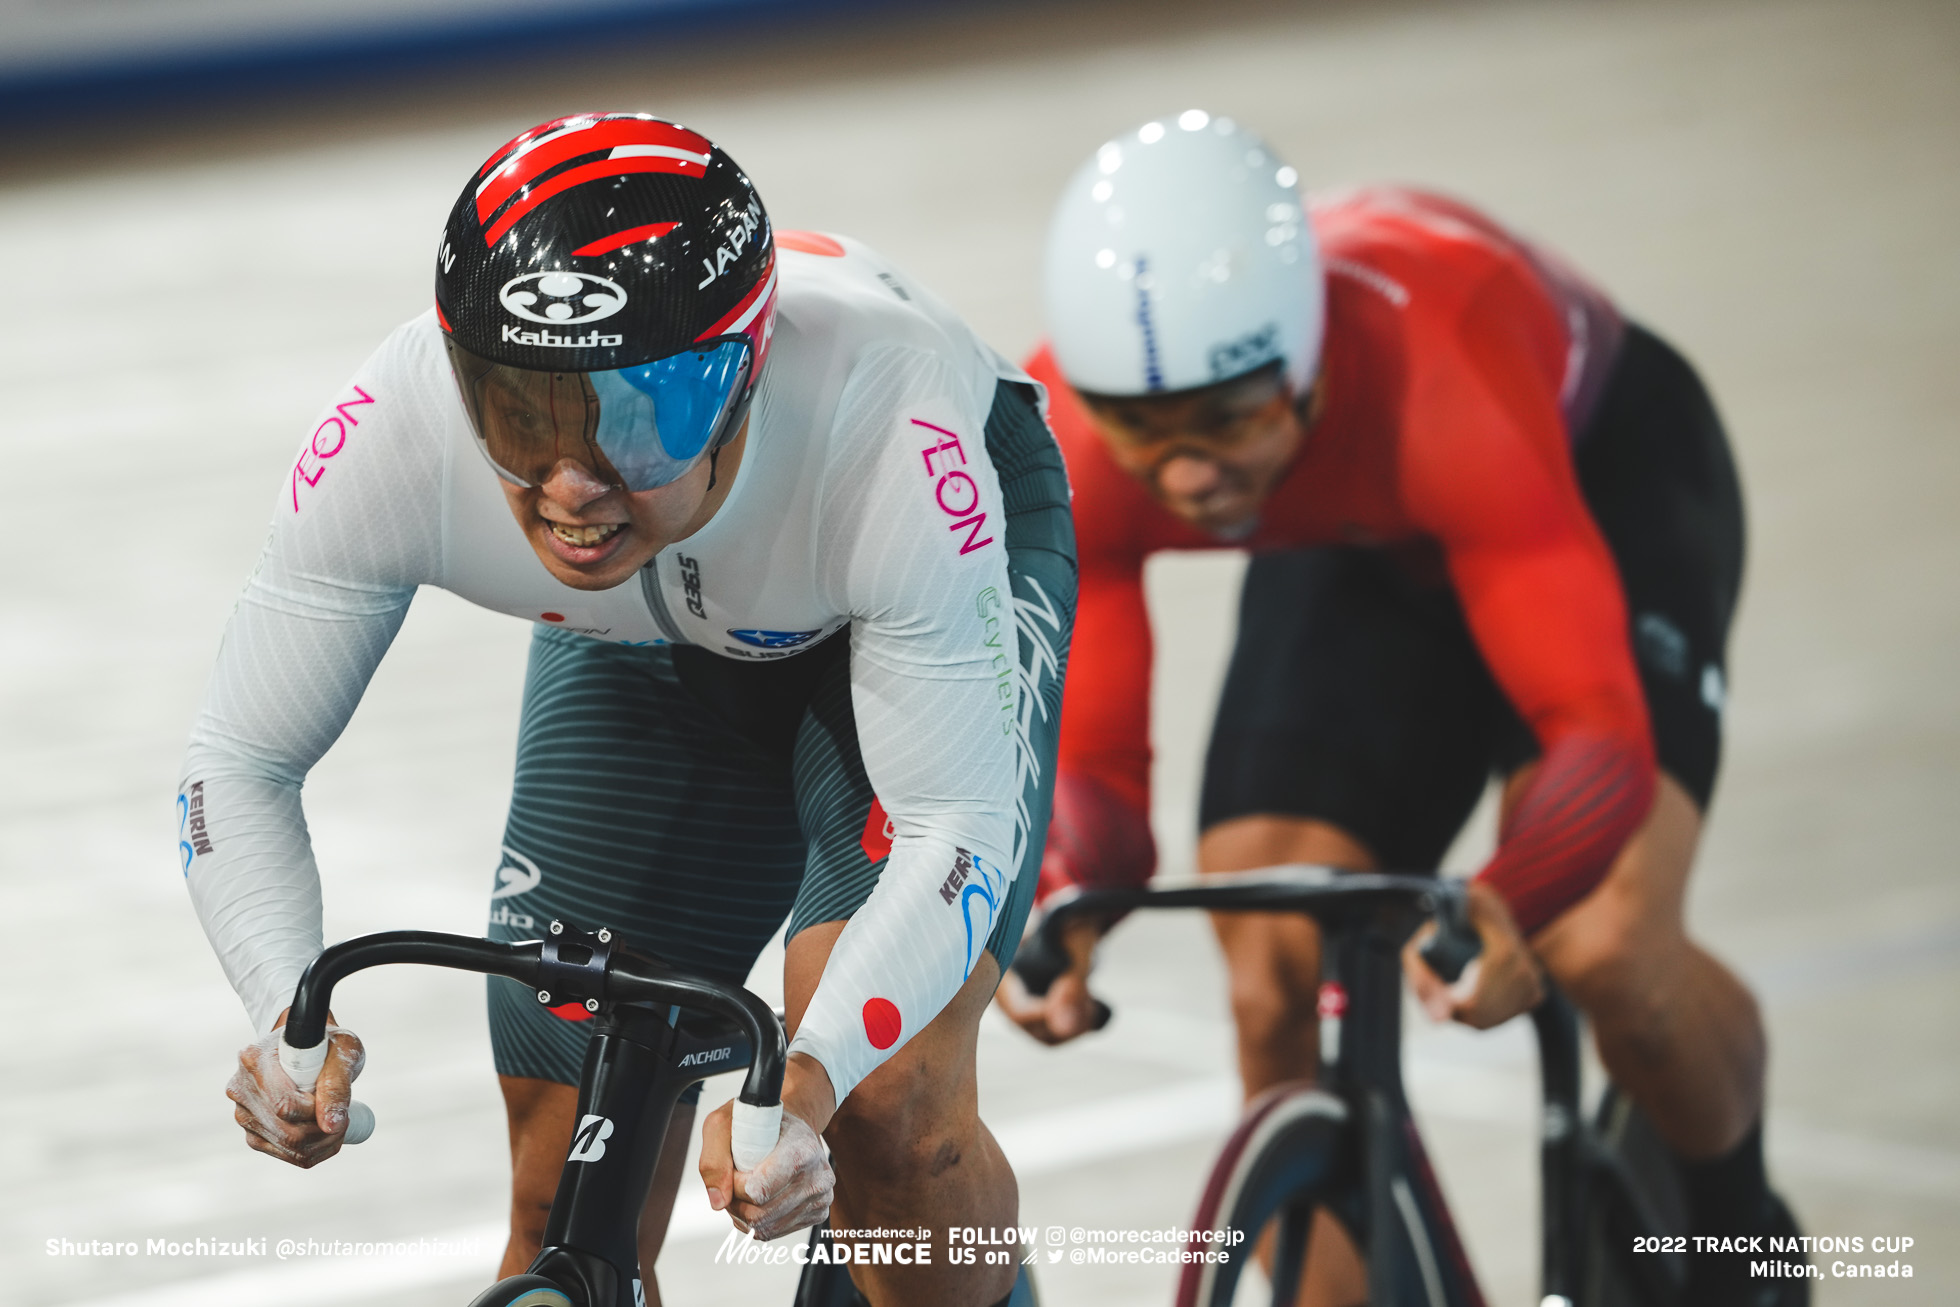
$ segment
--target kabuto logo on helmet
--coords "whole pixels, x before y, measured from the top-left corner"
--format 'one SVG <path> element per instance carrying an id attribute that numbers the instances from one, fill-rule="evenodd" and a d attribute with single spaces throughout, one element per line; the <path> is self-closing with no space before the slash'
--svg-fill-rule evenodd
<path id="1" fill-rule="evenodd" d="M 505 283 L 499 293 L 499 300 L 507 311 L 528 321 L 549 325 L 577 325 L 610 317 L 626 306 L 627 292 L 615 282 L 589 273 L 561 271 L 526 273 Z"/>

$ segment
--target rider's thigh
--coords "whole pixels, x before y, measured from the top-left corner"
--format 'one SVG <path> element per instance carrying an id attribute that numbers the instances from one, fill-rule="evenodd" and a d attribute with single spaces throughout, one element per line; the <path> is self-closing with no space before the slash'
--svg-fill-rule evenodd
<path id="1" fill-rule="evenodd" d="M 498 1076 L 507 1109 L 513 1176 L 510 1238 L 498 1276 L 521 1274 L 538 1253 L 560 1174 L 569 1148 L 576 1117 L 577 1088 L 552 1081 L 525 1077 Z"/>
<path id="2" fill-rule="evenodd" d="M 1653 808 L 1615 860 L 1606 878 L 1592 894 L 1537 934 L 1531 943 L 1548 970 L 1582 1007 L 1591 1008 L 1659 990 L 1687 944 L 1684 919 L 1685 893 L 1701 830 L 1701 813 L 1684 787 L 1664 770 L 1660 775 Z"/>
<path id="3" fill-rule="evenodd" d="M 1230 818 L 1210 826 L 1201 835 L 1198 848 L 1198 870 L 1206 874 L 1251 870 L 1274 865 L 1297 863 L 1339 867 L 1348 870 L 1373 870 L 1377 864 L 1373 852 L 1362 840 L 1338 824 L 1309 817 L 1257 814 Z"/>
<path id="4" fill-rule="evenodd" d="M 636 1240 L 643 1275 L 647 1307 L 659 1307 L 660 1297 L 653 1273 L 671 1218 L 679 1187 L 685 1175 L 696 1110 L 693 1103 L 680 1103 L 675 1108 L 657 1167 L 642 1210 Z"/>
<path id="5" fill-rule="evenodd" d="M 1209 914 L 1226 961 L 1240 1052 L 1241 1073 L 1248 1096 L 1282 1080 L 1313 1078 L 1317 1064 L 1316 1004 L 1320 979 L 1319 934 L 1314 920 L 1300 913 L 1213 913 Z M 1360 870 L 1373 869 L 1376 860 L 1364 843 L 1334 824 L 1307 818 L 1260 815 L 1227 819 L 1207 829 L 1199 841 L 1198 863 L 1202 873 L 1215 874 L 1289 863 L 1328 865 Z"/>
<path id="6" fill-rule="evenodd" d="M 512 1153 L 513 1193 L 510 1236 L 499 1277 L 522 1273 L 537 1256 L 570 1143 L 576 1117 L 577 1088 L 552 1081 L 523 1077 L 499 1076 L 506 1104 Z M 659 1255 L 684 1171 L 695 1110 L 691 1103 L 677 1104 L 638 1224 L 637 1243 L 642 1267 L 651 1269 Z M 648 1304 L 658 1303 L 657 1291 L 649 1285 Z"/>
<path id="7" fill-rule="evenodd" d="M 1319 935 L 1314 921 L 1303 914 L 1213 912 L 1209 914 L 1232 977 L 1234 1006 L 1294 1008 L 1302 998 L 1311 1011 L 1319 983 Z M 1368 871 L 1376 865 L 1371 851 L 1350 833 L 1333 824 L 1309 818 L 1259 815 L 1228 819 L 1205 830 L 1198 844 L 1198 868 L 1203 875 L 1236 872 L 1283 864 L 1314 864 Z"/>

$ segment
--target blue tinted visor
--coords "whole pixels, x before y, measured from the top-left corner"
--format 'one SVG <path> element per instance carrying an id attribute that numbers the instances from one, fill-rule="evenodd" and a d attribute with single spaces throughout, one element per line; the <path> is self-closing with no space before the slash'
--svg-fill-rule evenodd
<path id="1" fill-rule="evenodd" d="M 674 482 L 694 467 L 706 452 L 734 437 L 746 412 L 753 357 L 748 339 L 734 336 L 654 361 L 611 371 L 554 373 L 510 367 L 481 360 L 447 338 L 459 386 L 479 445 L 502 477 L 524 486 L 543 484 L 561 459 L 572 459 L 602 480 L 629 491 L 647 491 Z"/>

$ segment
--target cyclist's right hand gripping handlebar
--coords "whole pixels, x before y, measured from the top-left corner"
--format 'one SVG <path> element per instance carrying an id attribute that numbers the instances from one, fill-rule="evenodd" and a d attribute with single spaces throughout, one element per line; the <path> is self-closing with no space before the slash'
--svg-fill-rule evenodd
<path id="1" fill-rule="evenodd" d="M 1066 888 L 1056 893 L 1047 904 L 1034 910 L 1028 930 L 1010 967 L 1029 995 L 1038 998 L 1045 996 L 1053 985 L 1074 964 L 1062 932 L 1071 913 L 1060 911 L 1082 895 L 1080 889 Z M 1095 999 L 1088 1029 L 1101 1030 L 1107 1026 L 1114 1012 L 1106 1002 Z"/>
<path id="2" fill-rule="evenodd" d="M 313 1091 L 330 1047 L 331 1032 L 310 1048 L 297 1048 L 287 1042 L 283 1033 L 278 1046 L 279 1063 L 298 1088 L 309 1094 Z M 372 1135 L 376 1120 L 371 1109 L 364 1103 L 350 1099 L 344 1145 L 360 1144 Z"/>
<path id="3" fill-rule="evenodd" d="M 774 1148 L 780 1135 L 783 1110 L 780 1102 L 764 1106 L 753 1105 L 736 1098 L 731 1123 L 731 1152 L 734 1169 L 739 1172 L 750 1172 L 761 1163 Z"/>
<path id="4" fill-rule="evenodd" d="M 1483 943 L 1468 916 L 1468 895 L 1462 882 L 1445 882 L 1440 885 L 1435 901 L 1435 931 L 1419 950 L 1424 963 L 1443 981 L 1454 984 L 1468 964 L 1480 954 Z"/>

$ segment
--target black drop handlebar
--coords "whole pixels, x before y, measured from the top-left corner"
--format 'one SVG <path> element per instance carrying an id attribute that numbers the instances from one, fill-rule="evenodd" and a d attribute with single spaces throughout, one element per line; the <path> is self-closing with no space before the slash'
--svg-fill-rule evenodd
<path id="1" fill-rule="evenodd" d="M 655 959 L 623 947 L 598 950 L 596 960 L 604 965 L 581 967 L 577 962 L 593 955 L 586 949 L 577 958 L 558 940 L 505 943 L 479 938 L 425 931 L 394 931 L 359 937 L 328 947 L 309 965 L 299 981 L 284 1031 L 284 1041 L 299 1051 L 320 1045 L 335 984 L 357 971 L 384 964 L 419 964 L 507 977 L 539 991 L 548 979 L 552 998 L 604 1006 L 621 1002 L 677 1007 L 725 1018 L 746 1036 L 754 1053 L 738 1098 L 751 1106 L 769 1108 L 779 1104 L 786 1057 L 786 1037 L 772 1007 L 745 989 L 681 972 Z M 579 939 L 610 940 L 610 931 Z"/>
<path id="2" fill-rule="evenodd" d="M 1373 916 L 1399 928 L 1404 938 L 1426 917 L 1435 919 L 1436 932 L 1420 951 L 1425 961 L 1445 982 L 1454 982 L 1481 950 L 1481 941 L 1468 920 L 1464 882 L 1416 875 L 1339 872 L 1332 868 L 1300 865 L 1208 876 L 1193 880 L 1122 889 L 1071 889 L 1060 892 L 1043 911 L 1016 956 L 1013 968 L 1030 994 L 1043 995 L 1070 964 L 1063 933 L 1067 923 L 1082 917 L 1111 917 L 1134 909 L 1195 908 L 1232 911 L 1303 912 L 1325 923 Z"/>

